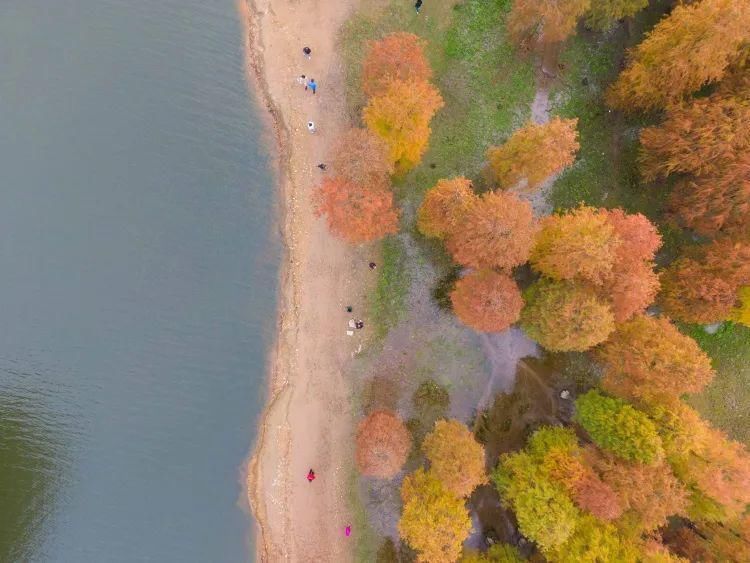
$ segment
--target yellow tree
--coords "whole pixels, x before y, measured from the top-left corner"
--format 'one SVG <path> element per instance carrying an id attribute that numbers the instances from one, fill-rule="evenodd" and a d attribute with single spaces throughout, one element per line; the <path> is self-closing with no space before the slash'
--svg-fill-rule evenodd
<path id="1" fill-rule="evenodd" d="M 439 180 L 436 185 L 427 192 L 417 215 L 417 227 L 422 234 L 429 237 L 443 238 L 453 232 L 462 220 L 468 205 L 476 199 L 470 180 L 463 177 Z"/>
<path id="2" fill-rule="evenodd" d="M 592 0 L 514 0 L 512 8 L 507 20 L 507 26 L 511 39 L 518 44 L 524 44 L 535 40 L 542 44 L 559 42 L 565 39 L 574 32 L 578 20 L 589 8 Z"/>
<path id="3" fill-rule="evenodd" d="M 425 80 L 412 81 L 395 80 L 390 82 L 384 90 L 371 98 L 363 111 L 363 119 L 369 130 L 384 140 L 389 148 L 389 155 L 398 172 L 404 172 L 417 165 L 426 149 L 431 130 L 429 125 L 432 117 L 445 104 L 437 89 Z"/>
<path id="4" fill-rule="evenodd" d="M 488 149 L 487 157 L 496 180 L 501 187 L 508 188 L 525 179 L 529 190 L 537 188 L 544 180 L 571 165 L 580 146 L 577 139 L 577 119 L 563 119 L 556 117 L 544 124 L 530 123 L 515 132 L 503 145 Z"/>
<path id="5" fill-rule="evenodd" d="M 376 95 L 386 88 L 389 82 L 396 80 L 409 82 L 416 81 L 429 81 L 432 75 L 432 71 L 424 53 L 426 42 L 414 34 L 403 32 L 399 32 L 388 35 L 380 40 L 371 43 L 363 64 L 362 73 L 362 87 L 367 97 Z"/>
<path id="6" fill-rule="evenodd" d="M 477 269 L 488 268 L 499 268 L 507 271 L 526 262 L 528 258 L 536 229 L 531 206 L 528 202 L 520 200 L 516 195 L 508 192 L 488 192 L 470 202 L 459 223 L 446 241 L 446 245 L 454 260 L 460 264 Z"/>
<path id="7" fill-rule="evenodd" d="M 430 463 L 430 470 L 442 483 L 447 489 L 460 497 L 467 497 L 477 486 L 486 482 L 485 465 L 485 454 L 484 447 L 476 441 L 473 435 L 465 425 L 456 420 L 440 420 L 435 423 L 434 429 L 423 441 L 422 449 Z"/>
<path id="8" fill-rule="evenodd" d="M 582 279 L 599 285 L 610 277 L 618 248 L 621 242 L 608 218 L 607 210 L 601 210 L 586 206 L 582 206 L 565 214 L 548 216 L 543 220 L 530 256 L 530 262 L 534 269 L 555 280 Z"/>
<path id="9" fill-rule="evenodd" d="M 417 560 L 421 563 L 450 562 L 456 561 L 460 557 L 463 543 L 471 529 L 471 521 L 463 500 L 445 488 L 438 478 L 420 468 L 414 473 L 406 477 L 401 488 L 401 495 L 403 503 L 403 511 L 398 524 L 399 536 L 417 552 Z"/>
<path id="10" fill-rule="evenodd" d="M 521 315 L 521 325 L 526 333 L 549 351 L 584 351 L 606 340 L 615 328 L 614 319 L 610 306 L 587 287 L 577 283 L 555 281 L 543 279 L 529 288 L 524 294 L 526 304 Z"/>
<path id="11" fill-rule="evenodd" d="M 628 66 L 608 92 L 607 101 L 611 106 L 627 111 L 650 110 L 664 107 L 669 103 L 683 99 L 706 84 L 720 80 L 725 74 L 730 64 L 737 56 L 742 46 L 750 37 L 750 3 L 736 0 L 704 0 L 676 6 L 669 16 L 659 22 L 641 43 L 631 52 Z"/>

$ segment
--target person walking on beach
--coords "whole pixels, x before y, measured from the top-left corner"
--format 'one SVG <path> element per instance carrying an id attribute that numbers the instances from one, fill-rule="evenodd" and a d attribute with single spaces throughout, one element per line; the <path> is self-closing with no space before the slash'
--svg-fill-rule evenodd
<path id="1" fill-rule="evenodd" d="M 312 468 L 311 468 L 308 473 L 306 478 L 310 484 L 316 477 L 315 473 Z"/>
<path id="2" fill-rule="evenodd" d="M 421 13 L 420 12 L 420 9 L 423 3 L 423 0 L 417 0 L 414 6 L 417 14 Z"/>
<path id="3" fill-rule="evenodd" d="M 308 90 L 309 87 L 310 91 L 311 89 L 313 94 L 316 94 L 317 84 L 314 79 L 315 78 L 311 78 L 307 83 L 304 90 Z"/>
<path id="4" fill-rule="evenodd" d="M 315 133 L 316 131 L 315 123 L 312 121 L 308 121 L 307 126 L 308 130 L 312 133 Z"/>
<path id="5" fill-rule="evenodd" d="M 349 537 L 351 534 L 351 525 L 347 525 L 345 528 L 345 533 L 346 537 Z"/>
<path id="6" fill-rule="evenodd" d="M 303 53 L 304 55 L 308 60 L 311 59 L 311 48 L 307 46 L 306 45 L 303 49 Z"/>
<path id="7" fill-rule="evenodd" d="M 297 83 L 305 87 L 306 90 L 307 88 L 307 82 L 306 75 L 302 74 L 297 79 Z"/>
<path id="8" fill-rule="evenodd" d="M 324 163 L 320 163 L 316 166 L 322 171 L 326 171 L 327 169 L 327 165 Z"/>

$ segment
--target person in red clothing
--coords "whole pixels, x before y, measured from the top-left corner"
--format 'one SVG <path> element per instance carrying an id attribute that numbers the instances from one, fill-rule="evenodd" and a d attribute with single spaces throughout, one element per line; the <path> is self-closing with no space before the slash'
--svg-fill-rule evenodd
<path id="1" fill-rule="evenodd" d="M 315 473 L 312 468 L 308 471 L 307 478 L 308 482 L 312 482 L 316 477 Z"/>

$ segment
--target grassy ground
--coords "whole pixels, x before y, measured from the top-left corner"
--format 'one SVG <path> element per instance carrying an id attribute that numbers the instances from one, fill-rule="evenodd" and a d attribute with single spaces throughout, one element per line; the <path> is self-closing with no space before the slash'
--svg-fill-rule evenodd
<path id="1" fill-rule="evenodd" d="M 715 335 L 708 334 L 700 327 L 691 327 L 686 330 L 711 357 L 718 376 L 703 393 L 690 399 L 691 403 L 709 420 L 718 427 L 726 431 L 732 438 L 742 441 L 750 446 L 750 329 L 740 325 L 726 323 Z"/>
<path id="2" fill-rule="evenodd" d="M 383 241 L 381 248 L 381 261 L 376 289 L 370 300 L 370 319 L 374 323 L 376 338 L 381 339 L 399 322 L 406 312 L 407 305 L 406 300 L 409 288 L 410 281 L 406 267 L 406 253 L 402 242 L 396 237 L 389 237 Z"/>

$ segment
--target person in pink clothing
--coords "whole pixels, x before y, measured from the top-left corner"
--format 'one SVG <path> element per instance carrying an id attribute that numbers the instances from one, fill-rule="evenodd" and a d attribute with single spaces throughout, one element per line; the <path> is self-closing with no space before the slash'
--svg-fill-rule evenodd
<path id="1" fill-rule="evenodd" d="M 351 534 L 351 526 L 349 525 L 348 524 L 345 528 L 345 534 L 348 538 Z"/>

